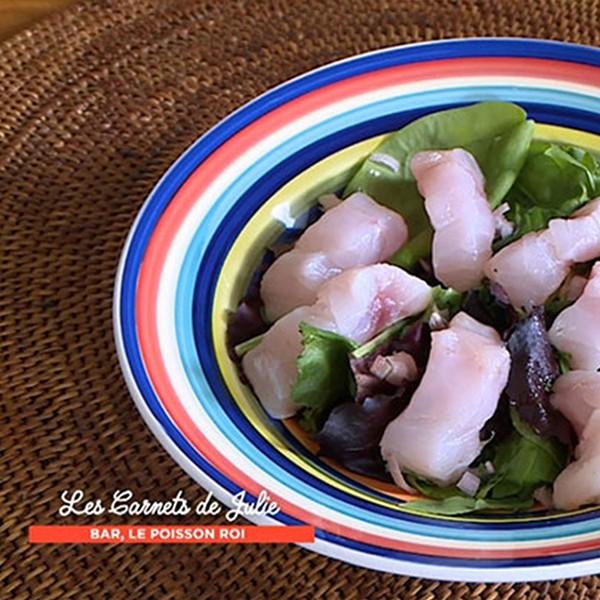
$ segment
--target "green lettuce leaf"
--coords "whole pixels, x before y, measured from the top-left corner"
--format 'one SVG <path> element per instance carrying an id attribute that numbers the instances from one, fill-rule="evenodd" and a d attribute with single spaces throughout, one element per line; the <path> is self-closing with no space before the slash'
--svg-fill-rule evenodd
<path id="1" fill-rule="evenodd" d="M 426 312 L 423 318 L 426 323 L 430 318 L 432 313 L 437 313 L 443 318 L 448 321 L 460 311 L 466 295 L 451 288 L 446 288 L 440 285 L 432 288 L 432 303 L 430 307 Z"/>
<path id="2" fill-rule="evenodd" d="M 490 498 L 499 499 L 515 496 L 532 496 L 536 489 L 544 485 L 551 484 L 560 472 L 566 465 L 567 458 L 565 448 L 554 438 L 544 438 L 535 433 L 518 415 L 516 410 L 511 409 L 511 417 L 515 430 L 504 440 L 499 443 L 495 450 L 493 462 L 496 470 L 495 481 L 490 490 Z"/>
<path id="3" fill-rule="evenodd" d="M 506 199 L 510 207 L 506 217 L 515 224 L 514 234 L 509 238 L 502 241 L 503 245 L 527 233 L 544 229 L 552 218 L 566 217 L 600 193 L 600 164 L 592 154 L 582 149 L 535 140 L 531 145 L 524 165 Z"/>
<path id="4" fill-rule="evenodd" d="M 533 498 L 522 498 L 516 497 L 499 500 L 465 496 L 453 496 L 440 500 L 419 500 L 408 502 L 402 505 L 402 509 L 406 511 L 420 514 L 455 515 L 465 514 L 485 510 L 492 510 L 496 511 L 501 510 L 513 512 L 530 508 L 533 504 Z"/>
<path id="5" fill-rule="evenodd" d="M 546 314 L 550 319 L 554 318 L 566 308 L 574 303 L 575 300 L 567 298 L 564 294 L 561 293 L 561 288 L 558 291 L 551 295 L 544 305 L 544 309 Z"/>
<path id="6" fill-rule="evenodd" d="M 532 495 L 516 496 L 499 499 L 487 498 L 496 481 L 496 475 L 489 475 L 481 464 L 477 470 L 482 482 L 477 494 L 473 497 L 467 495 L 454 485 L 441 487 L 411 473 L 405 474 L 406 481 L 426 498 L 408 502 L 402 507 L 413 512 L 448 515 L 455 515 L 484 510 L 503 510 L 514 511 L 530 507 L 533 503 Z"/>
<path id="7" fill-rule="evenodd" d="M 423 495 L 430 499 L 439 500 L 445 500 L 456 496 L 469 497 L 465 494 L 454 485 L 441 487 L 413 473 L 407 472 L 404 475 L 407 483 Z"/>
<path id="8" fill-rule="evenodd" d="M 432 230 L 414 179 L 410 170 L 410 160 L 417 151 L 462 147 L 471 152 L 480 166 L 486 179 L 486 190 L 492 207 L 497 207 L 513 184 L 524 162 L 533 134 L 533 122 L 526 120 L 526 113 L 517 105 L 501 102 L 485 102 L 475 105 L 433 113 L 411 123 L 400 130 L 387 136 L 373 153 L 387 155 L 398 161 L 398 171 L 368 158 L 353 177 L 344 192 L 345 196 L 356 191 L 364 191 L 380 203 L 402 214 L 409 228 L 410 240 L 392 259 L 393 263 L 406 268 L 411 268 L 422 258 L 430 255 Z"/>
<path id="9" fill-rule="evenodd" d="M 352 397 L 353 379 L 349 363 L 348 354 L 358 346 L 354 342 L 334 333 L 322 330 L 303 322 L 299 325 L 302 336 L 303 351 L 297 359 L 298 375 L 291 392 L 292 401 L 306 408 L 300 421 L 307 429 L 315 430 L 334 406 Z"/>
<path id="10" fill-rule="evenodd" d="M 310 433 L 317 433 L 321 428 L 327 416 L 321 407 L 307 407 L 302 410 L 298 419 L 298 422 L 301 428 Z"/>
<path id="11" fill-rule="evenodd" d="M 439 310 L 447 310 L 450 312 L 457 312 L 460 308 L 464 295 L 453 288 L 446 288 L 440 285 L 438 285 L 432 288 L 432 300 L 438 309 Z"/>

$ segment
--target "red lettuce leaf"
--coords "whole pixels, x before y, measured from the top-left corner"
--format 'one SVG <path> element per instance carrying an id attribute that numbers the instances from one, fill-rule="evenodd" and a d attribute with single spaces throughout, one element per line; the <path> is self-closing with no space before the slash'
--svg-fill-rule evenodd
<path id="1" fill-rule="evenodd" d="M 483 441 L 493 439 L 495 443 L 505 438 L 513 431 L 513 427 L 510 415 L 510 405 L 509 400 L 506 394 L 502 393 L 495 412 L 485 424 L 480 433 L 480 439 Z M 483 450 L 486 451 L 487 447 Z"/>
<path id="2" fill-rule="evenodd" d="M 362 403 L 346 402 L 334 408 L 329 415 L 321 431 L 315 436 L 320 446 L 320 455 L 334 459 L 346 468 L 354 472 L 388 481 L 390 480 L 380 453 L 379 444 L 386 426 L 392 420 L 405 408 L 407 401 L 404 397 L 377 396 L 366 398 Z"/>
<path id="3" fill-rule="evenodd" d="M 554 436 L 566 445 L 570 442 L 572 433 L 569 422 L 550 405 L 549 396 L 553 383 L 560 373 L 560 369 L 548 337 L 543 308 L 538 306 L 527 316 L 516 323 L 509 335 L 506 345 L 511 356 L 511 369 L 505 393 L 523 421 L 532 427 L 535 432 L 545 437 Z"/>

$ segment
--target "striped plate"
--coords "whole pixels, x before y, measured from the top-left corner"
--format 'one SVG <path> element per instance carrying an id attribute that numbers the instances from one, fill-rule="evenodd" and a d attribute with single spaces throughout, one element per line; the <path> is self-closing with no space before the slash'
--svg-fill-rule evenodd
<path id="1" fill-rule="evenodd" d="M 275 88 L 232 114 L 193 144 L 167 172 L 145 203 L 128 237 L 116 279 L 114 317 L 118 353 L 130 390 L 143 417 L 169 453 L 193 477 L 226 504 L 242 489 L 255 498 L 263 488 L 280 504 L 281 512 L 274 517 L 256 519 L 258 523 L 315 525 L 317 534 L 312 550 L 362 566 L 421 577 L 481 581 L 533 580 L 582 575 L 600 571 L 600 509 L 558 515 L 535 513 L 507 517 L 429 518 L 404 513 L 402 496 L 392 487 L 353 475 L 315 457 L 312 446 L 292 423 L 271 422 L 237 376 L 224 348 L 225 311 L 236 305 L 265 247 L 287 227 L 294 225 L 318 194 L 338 188 L 384 134 L 430 112 L 484 100 L 508 100 L 521 104 L 538 123 L 536 137 L 577 144 L 600 152 L 600 50 L 546 41 L 506 39 L 448 41 L 391 48 L 330 64 Z"/>

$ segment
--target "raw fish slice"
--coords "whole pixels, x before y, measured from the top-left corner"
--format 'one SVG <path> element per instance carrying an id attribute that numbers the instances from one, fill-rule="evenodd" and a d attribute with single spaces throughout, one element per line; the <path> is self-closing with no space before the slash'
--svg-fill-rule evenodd
<path id="1" fill-rule="evenodd" d="M 530 308 L 534 306 L 543 304 L 554 291 L 558 288 L 569 272 L 570 263 L 557 257 L 548 231 L 529 233 L 501 250 L 489 260 L 485 268 L 485 273 L 490 280 L 500 285 L 505 291 L 513 305 L 517 308 Z"/>
<path id="2" fill-rule="evenodd" d="M 580 441 L 575 453 L 577 459 L 565 468 L 554 481 L 554 503 L 557 508 L 564 510 L 572 510 L 584 505 L 600 503 L 600 411 L 596 409 L 591 416 L 582 433 Z"/>
<path id="3" fill-rule="evenodd" d="M 322 252 L 313 252 L 307 253 L 296 251 L 290 251 L 280 256 L 265 273 L 261 285 L 261 291 L 263 299 L 268 302 L 267 317 L 271 320 L 287 313 L 291 308 L 312 304 L 315 300 L 319 288 L 327 281 L 341 272 L 340 268 L 332 265 L 326 254 Z"/>
<path id="4" fill-rule="evenodd" d="M 450 322 L 450 328 L 432 333 L 431 354 L 423 377 L 406 410 L 387 426 L 381 442 L 381 450 L 383 458 L 402 469 L 406 469 L 442 485 L 447 485 L 458 481 L 471 462 L 477 457 L 481 450 L 480 431 L 496 409 L 500 395 L 507 382 L 510 368 L 510 356 L 496 331 L 476 321 L 464 313 L 460 313 Z"/>
<path id="5" fill-rule="evenodd" d="M 317 309 L 334 323 L 336 332 L 359 343 L 364 343 L 389 325 L 408 316 L 422 312 L 431 303 L 431 289 L 424 281 L 395 266 L 383 264 L 351 269 L 345 271 L 323 285 L 318 294 Z"/>
<path id="6" fill-rule="evenodd" d="M 485 274 L 493 281 L 501 285 L 507 293 L 513 305 L 518 308 L 543 304 L 553 292 L 557 290 L 569 271 L 573 263 L 589 261 L 600 256 L 600 198 L 590 202 L 567 219 L 554 219 L 550 221 L 548 228 L 540 232 L 532 232 L 502 249 L 486 265 Z"/>
<path id="7" fill-rule="evenodd" d="M 267 318 L 273 321 L 296 307 L 313 303 L 316 299 L 316 292 L 323 283 L 347 268 L 364 266 L 381 262 L 391 257 L 407 240 L 408 230 L 401 215 L 378 204 L 362 193 L 355 193 L 339 204 L 330 209 L 315 223 L 306 229 L 297 242 L 294 249 L 278 258 L 265 273 L 261 285 L 261 293 Z"/>
<path id="8" fill-rule="evenodd" d="M 378 263 L 392 256 L 407 240 L 408 232 L 404 219 L 398 213 L 378 204 L 365 194 L 356 192 L 337 206 L 329 210 L 315 223 L 306 230 L 296 243 L 295 249 L 305 252 L 324 252 L 335 266 L 344 269 Z"/>
<path id="9" fill-rule="evenodd" d="M 572 262 L 586 262 L 600 256 L 600 198 L 590 202 L 568 219 L 557 219 L 551 220 L 548 226 L 556 254 L 560 259 Z"/>
<path id="10" fill-rule="evenodd" d="M 563 310 L 555 320 L 549 332 L 550 341 L 556 348 L 571 355 L 570 364 L 573 369 L 591 370 L 596 372 L 600 367 L 600 261 L 594 265 L 590 278 L 582 295 L 573 305 Z"/>
<path id="11" fill-rule="evenodd" d="M 500 340 L 499 335 L 495 329 L 478 321 L 466 313 L 460 312 L 455 315 L 451 322 L 451 326 L 476 334 L 482 337 L 487 337 L 491 342 L 496 343 Z"/>
<path id="12" fill-rule="evenodd" d="M 562 412 L 572 425 L 579 437 L 594 411 L 600 407 L 600 372 L 576 370 L 563 374 L 555 381 L 550 401 L 555 408 Z"/>
<path id="13" fill-rule="evenodd" d="M 291 400 L 291 389 L 297 375 L 296 360 L 302 349 L 299 325 L 301 320 L 320 328 L 340 334 L 358 343 L 366 342 L 389 325 L 403 318 L 424 311 L 431 301 L 431 290 L 426 283 L 397 267 L 389 265 L 372 265 L 346 271 L 327 282 L 320 290 L 318 302 L 311 307 L 299 307 L 278 320 L 269 330 L 258 345 L 247 353 L 242 360 L 243 369 L 255 392 L 267 412 L 274 418 L 285 418 L 293 415 L 300 408 Z"/>
<path id="14" fill-rule="evenodd" d="M 483 279 L 485 265 L 492 254 L 491 248 L 495 233 L 495 219 L 485 196 L 483 176 L 474 158 L 466 150 L 456 149 L 447 151 L 430 151 L 416 153 L 411 162 L 411 169 L 417 181 L 419 190 L 425 199 L 425 207 L 435 232 L 433 238 L 432 253 L 435 276 L 447 286 L 464 291 L 476 286 Z"/>

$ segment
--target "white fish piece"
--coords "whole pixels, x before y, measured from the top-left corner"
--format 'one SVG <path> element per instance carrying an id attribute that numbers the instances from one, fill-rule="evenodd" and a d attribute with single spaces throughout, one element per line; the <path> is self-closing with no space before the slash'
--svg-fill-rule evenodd
<path id="1" fill-rule="evenodd" d="M 532 232 L 504 248 L 490 259 L 485 268 L 485 274 L 493 281 L 501 285 L 507 293 L 513 305 L 518 308 L 527 308 L 544 303 L 552 293 L 558 289 L 574 263 L 587 261 L 600 257 L 600 197 L 588 203 L 567 219 L 554 219 L 549 222 L 548 228 L 539 232 Z"/>
<path id="2" fill-rule="evenodd" d="M 560 259 L 575 263 L 590 261 L 600 256 L 600 197 L 588 203 L 567 219 L 554 219 L 549 222 L 548 227 L 556 255 Z"/>
<path id="3" fill-rule="evenodd" d="M 291 389 L 297 377 L 296 360 L 302 350 L 301 335 L 298 328 L 302 321 L 319 328 L 340 334 L 358 343 L 366 342 L 388 326 L 401 319 L 423 311 L 431 301 L 431 289 L 425 282 L 392 265 L 378 264 L 348 270 L 328 281 L 319 291 L 318 300 L 314 305 L 297 308 L 280 319 L 268 330 L 259 344 L 245 355 L 242 360 L 243 369 L 257 396 L 268 413 L 275 418 L 286 418 L 292 416 L 300 408 L 291 400 Z"/>
<path id="4" fill-rule="evenodd" d="M 488 338 L 491 342 L 496 343 L 501 339 L 497 331 L 491 327 L 480 322 L 464 312 L 461 312 L 456 314 L 450 323 L 451 327 L 459 328 L 465 331 L 468 331 L 484 338 Z"/>
<path id="5" fill-rule="evenodd" d="M 296 360 L 303 349 L 299 327 L 302 321 L 327 330 L 333 330 L 332 324 L 313 312 L 311 307 L 299 307 L 284 316 L 271 326 L 258 345 L 244 355 L 242 365 L 245 375 L 251 383 L 256 395 L 269 415 L 274 418 L 281 419 L 293 416 L 300 407 L 293 402 L 290 393 L 297 376 Z"/>
<path id="6" fill-rule="evenodd" d="M 492 255 L 492 244 L 495 234 L 495 218 L 486 197 L 483 176 L 473 156 L 462 148 L 445 151 L 429 151 L 416 153 L 411 161 L 411 169 L 416 179 L 420 193 L 425 199 L 425 208 L 434 229 L 432 248 L 432 261 L 436 277 L 446 285 L 462 292 L 478 285 L 484 274 L 484 266 Z"/>
<path id="7" fill-rule="evenodd" d="M 329 210 L 303 233 L 296 243 L 295 249 L 305 252 L 324 252 L 333 264 L 343 269 L 378 263 L 392 256 L 404 243 L 408 236 L 408 230 L 401 215 L 377 203 L 364 193 L 356 192 L 337 206 Z"/>
<path id="8" fill-rule="evenodd" d="M 592 414 L 596 409 L 600 409 L 600 373 L 593 371 L 574 370 L 563 374 L 555 381 L 550 399 L 551 404 L 557 409 L 569 420 L 578 436 L 581 435 Z"/>
<path id="9" fill-rule="evenodd" d="M 334 331 L 358 343 L 364 343 L 391 324 L 404 318 L 424 311 L 431 302 L 431 288 L 422 280 L 393 265 L 377 264 L 347 270 L 324 284 L 318 292 L 318 299 L 315 307 L 319 313 L 334 323 Z"/>
<path id="10" fill-rule="evenodd" d="M 355 193 L 339 204 L 331 208 L 316 222 L 305 230 L 291 251 L 277 258 L 264 275 L 261 285 L 261 293 L 267 318 L 273 321 L 296 307 L 313 303 L 316 299 L 316 292 L 321 285 L 344 269 L 375 264 L 388 259 L 405 243 L 408 237 L 408 229 L 401 215 L 377 203 L 363 193 Z"/>
<path id="11" fill-rule="evenodd" d="M 518 240 L 508 245 L 492 257 L 485 266 L 485 274 L 492 281 L 500 285 L 505 291 L 513 305 L 517 308 L 529 308 L 533 306 L 543 304 L 553 292 L 557 290 L 569 272 L 570 265 L 568 261 L 560 259 L 556 254 L 549 231 L 528 233 Z"/>
<path id="12" fill-rule="evenodd" d="M 261 284 L 261 292 L 269 320 L 273 320 L 287 313 L 293 308 L 300 306 L 311 305 L 315 301 L 318 289 L 327 281 L 340 273 L 342 269 L 334 266 L 324 252 L 302 252 L 293 250 L 280 256 L 264 274 Z"/>
<path id="13" fill-rule="evenodd" d="M 482 445 L 478 433 L 496 409 L 500 395 L 507 382 L 510 368 L 510 356 L 496 331 L 480 323 L 464 313 L 458 313 L 450 323 L 450 328 L 432 333 L 431 353 L 424 375 L 407 408 L 387 426 L 380 444 L 383 459 L 399 468 L 412 471 L 441 485 L 452 484 L 459 480 L 470 464 L 479 455 Z"/>
<path id="14" fill-rule="evenodd" d="M 549 332 L 549 339 L 556 348 L 571 355 L 570 365 L 574 369 L 597 371 L 600 367 L 600 261 L 594 265 L 589 279 L 580 298 L 572 305 L 561 312 L 555 320 Z"/>
<path id="15" fill-rule="evenodd" d="M 553 489 L 553 500 L 556 507 L 563 510 L 572 510 L 588 504 L 600 504 L 600 411 L 596 410 L 591 415 L 582 433 L 579 444 L 575 452 L 576 460 L 567 466 L 558 476 L 554 482 Z"/>

